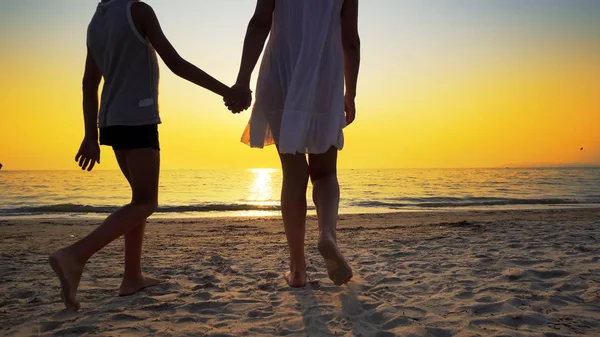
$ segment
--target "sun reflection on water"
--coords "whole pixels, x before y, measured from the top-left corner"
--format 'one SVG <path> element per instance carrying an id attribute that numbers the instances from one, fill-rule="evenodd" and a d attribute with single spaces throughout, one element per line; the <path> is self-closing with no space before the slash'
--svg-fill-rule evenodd
<path id="1" fill-rule="evenodd" d="M 249 171 L 254 174 L 254 179 L 250 187 L 250 195 L 247 199 L 253 204 L 263 206 L 269 206 L 274 205 L 273 190 L 273 180 L 272 182 L 273 175 L 279 170 L 273 169 L 250 169 Z"/>

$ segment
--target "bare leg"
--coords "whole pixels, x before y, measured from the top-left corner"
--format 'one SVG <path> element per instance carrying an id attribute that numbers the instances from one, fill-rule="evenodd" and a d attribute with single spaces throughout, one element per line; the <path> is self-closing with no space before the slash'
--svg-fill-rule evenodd
<path id="1" fill-rule="evenodd" d="M 318 247 L 319 251 L 325 260 L 330 279 L 337 285 L 341 285 L 346 283 L 352 278 L 352 271 L 346 260 L 341 253 L 337 245 L 336 228 L 338 216 L 340 193 L 336 170 L 337 158 L 337 149 L 333 147 L 323 154 L 313 154 L 309 155 L 310 168 L 310 174 L 313 184 L 313 200 L 317 210 L 317 214 L 320 232 Z"/>
<path id="2" fill-rule="evenodd" d="M 125 235 L 125 269 L 123 279 L 119 291 L 119 296 L 128 296 L 146 288 L 158 285 L 162 282 L 158 279 L 143 275 L 141 267 L 141 259 L 143 240 L 146 223 L 144 222 L 133 229 Z"/>
<path id="3" fill-rule="evenodd" d="M 284 226 L 290 254 L 290 271 L 284 275 L 290 287 L 304 287 L 306 280 L 306 268 L 304 247 L 305 233 L 305 226 L 307 209 L 306 192 L 309 174 L 308 167 L 305 156 L 300 154 L 293 155 L 289 154 L 280 154 L 283 172 L 283 181 L 281 197 L 281 203 Z"/>
<path id="4" fill-rule="evenodd" d="M 146 218 L 140 224 L 125 234 L 125 267 L 123 279 L 119 291 L 119 296 L 126 296 L 131 295 L 145 288 L 160 284 L 160 280 L 143 275 L 141 265 L 141 259 L 144 235 L 146 224 Z M 127 162 L 127 157 L 124 151 L 115 151 L 116 157 L 122 172 L 131 186 L 131 179 Z"/>
<path id="5" fill-rule="evenodd" d="M 98 251 L 119 237 L 125 234 L 142 223 L 156 210 L 157 204 L 159 164 L 160 160 L 159 151 L 150 149 L 125 150 L 126 159 L 131 178 L 131 183 L 133 191 L 133 199 L 131 203 L 121 208 L 107 218 L 102 224 L 86 237 L 70 246 L 58 250 L 51 254 L 49 261 L 52 267 L 61 281 L 62 293 L 65 306 L 74 310 L 79 310 L 79 304 L 76 299 L 76 293 L 84 266 L 89 259 Z"/>

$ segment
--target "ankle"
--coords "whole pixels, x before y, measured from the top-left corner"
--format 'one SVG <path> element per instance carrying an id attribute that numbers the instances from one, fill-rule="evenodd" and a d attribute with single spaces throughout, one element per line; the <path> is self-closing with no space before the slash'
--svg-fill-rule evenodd
<path id="1" fill-rule="evenodd" d="M 290 266 L 290 270 L 292 273 L 305 272 L 306 270 L 306 263 L 304 262 L 300 262 L 302 263 L 291 263 Z"/>
<path id="2" fill-rule="evenodd" d="M 134 271 L 136 272 L 126 270 L 123 275 L 123 280 L 132 281 L 138 281 L 143 279 L 143 273 L 140 271 Z"/>
<path id="3" fill-rule="evenodd" d="M 75 245 L 71 245 L 60 249 L 55 252 L 59 254 L 58 256 L 62 256 L 75 265 L 79 265 L 82 266 L 86 264 L 88 259 L 85 255 L 80 252 L 77 251 L 76 247 L 73 246 Z"/>

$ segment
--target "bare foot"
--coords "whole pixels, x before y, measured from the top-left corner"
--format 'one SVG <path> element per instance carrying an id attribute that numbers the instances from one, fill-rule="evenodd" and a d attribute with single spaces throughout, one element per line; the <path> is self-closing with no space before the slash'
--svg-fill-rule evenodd
<path id="1" fill-rule="evenodd" d="M 123 280 L 119 292 L 119 296 L 129 296 L 134 294 L 146 288 L 158 285 L 163 282 L 162 280 L 145 276 L 140 277 L 142 278 L 137 278 L 134 280 Z"/>
<path id="2" fill-rule="evenodd" d="M 290 287 L 295 288 L 300 288 L 305 287 L 306 283 L 306 271 L 302 272 L 298 271 L 294 272 L 288 271 L 283 276 L 286 281 Z"/>
<path id="3" fill-rule="evenodd" d="M 76 298 L 76 294 L 80 281 L 84 266 L 75 260 L 70 253 L 67 247 L 56 251 L 50 255 L 49 260 L 50 265 L 60 280 L 62 290 L 61 292 L 61 296 L 66 307 L 74 311 L 79 311 L 80 305 Z"/>
<path id="4" fill-rule="evenodd" d="M 326 265 L 329 278 L 333 281 L 335 285 L 342 285 L 349 282 L 353 275 L 351 268 L 344 257 L 339 250 L 334 239 L 323 235 L 320 237 L 318 245 L 318 250 L 325 260 Z"/>

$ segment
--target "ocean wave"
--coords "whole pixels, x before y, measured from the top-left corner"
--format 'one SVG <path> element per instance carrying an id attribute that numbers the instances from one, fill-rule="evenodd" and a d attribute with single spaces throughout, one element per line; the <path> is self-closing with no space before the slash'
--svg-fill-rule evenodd
<path id="1" fill-rule="evenodd" d="M 343 200 L 340 211 L 356 209 L 385 209 L 389 210 L 408 209 L 464 208 L 473 207 L 524 206 L 580 205 L 600 204 L 600 198 L 571 199 L 563 198 L 549 198 L 529 199 L 482 197 L 468 197 L 464 198 L 450 197 L 427 197 L 423 198 L 390 198 L 379 201 L 359 201 Z M 0 209 L 0 216 L 40 215 L 61 214 L 107 214 L 116 211 L 120 206 L 108 205 L 97 206 L 68 203 L 60 204 L 17 207 Z M 248 203 L 203 203 L 205 204 L 182 205 L 171 205 L 159 206 L 157 213 L 162 214 L 195 213 L 260 211 L 277 212 L 281 210 L 280 205 L 270 204 L 265 205 Z M 310 205 L 309 209 L 314 211 L 314 206 Z"/>
<path id="2" fill-rule="evenodd" d="M 366 201 L 353 203 L 353 206 L 358 207 L 372 208 L 372 207 L 393 209 L 408 208 L 448 208 L 488 206 L 511 206 L 528 205 L 533 206 L 538 205 L 542 206 L 559 205 L 579 205 L 596 204 L 600 203 L 600 199 L 593 198 L 587 199 L 574 199 L 552 198 L 529 199 L 509 198 L 477 197 L 458 198 L 454 197 L 432 197 L 430 198 L 401 198 L 389 199 L 385 201 Z"/>
<path id="3" fill-rule="evenodd" d="M 75 213 L 97 213 L 101 214 L 114 212 L 120 207 L 116 206 L 96 206 L 76 204 L 57 204 L 50 205 L 23 207 L 8 209 L 0 209 L 0 215 L 38 214 Z M 202 204 L 198 205 L 166 206 L 159 206 L 156 213 L 176 213 L 199 212 L 216 212 L 239 211 L 279 211 L 281 206 L 277 205 L 236 204 Z"/>

